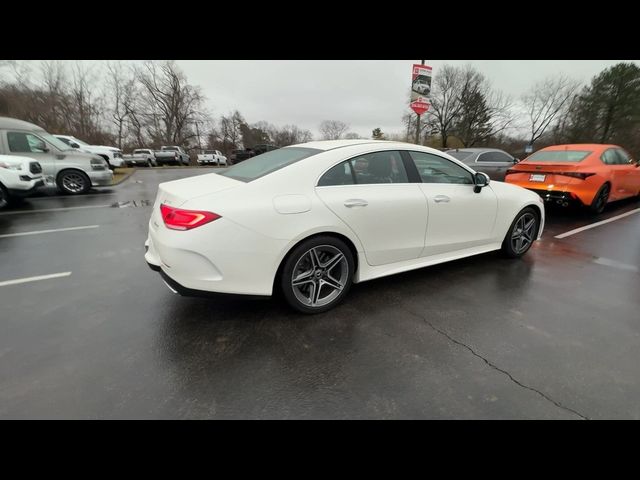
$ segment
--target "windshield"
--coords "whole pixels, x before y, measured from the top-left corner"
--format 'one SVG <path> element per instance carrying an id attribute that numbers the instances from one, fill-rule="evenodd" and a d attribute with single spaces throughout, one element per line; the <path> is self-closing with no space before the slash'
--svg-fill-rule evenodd
<path id="1" fill-rule="evenodd" d="M 37 134 L 39 136 L 43 139 L 48 143 L 57 148 L 57 149 L 62 151 L 73 150 L 72 148 L 60 139 L 44 131 L 38 131 Z"/>
<path id="2" fill-rule="evenodd" d="M 204 153 L 208 155 L 211 154 L 216 154 L 216 151 L 212 150 L 206 150 Z"/>
<path id="3" fill-rule="evenodd" d="M 578 163 L 592 153 L 591 151 L 567 150 L 541 150 L 528 157 L 525 161 L 532 162 L 546 162 L 551 163 L 558 162 L 562 163 L 563 162 Z"/>
<path id="4" fill-rule="evenodd" d="M 178 151 L 178 148 L 176 147 L 162 147 L 162 150 L 165 151 Z"/>
<path id="5" fill-rule="evenodd" d="M 150 153 L 149 150 L 134 150 L 133 154 L 139 154 Z"/>
<path id="6" fill-rule="evenodd" d="M 321 150 L 309 148 L 291 147 L 275 150 L 253 157 L 242 162 L 232 166 L 220 175 L 245 182 L 249 182 L 292 164 L 298 161 L 321 152 Z"/>
<path id="7" fill-rule="evenodd" d="M 444 153 L 446 153 L 452 156 L 458 160 L 462 160 L 472 155 L 473 152 L 467 151 L 448 151 Z"/>

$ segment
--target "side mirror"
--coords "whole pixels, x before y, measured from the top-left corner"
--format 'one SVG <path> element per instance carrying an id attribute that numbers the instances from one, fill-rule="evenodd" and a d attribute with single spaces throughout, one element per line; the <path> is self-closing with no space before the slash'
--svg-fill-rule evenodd
<path id="1" fill-rule="evenodd" d="M 481 172 L 477 172 L 475 175 L 474 180 L 474 192 L 476 193 L 480 193 L 483 187 L 485 187 L 489 185 L 490 181 L 490 177 L 485 173 Z"/>

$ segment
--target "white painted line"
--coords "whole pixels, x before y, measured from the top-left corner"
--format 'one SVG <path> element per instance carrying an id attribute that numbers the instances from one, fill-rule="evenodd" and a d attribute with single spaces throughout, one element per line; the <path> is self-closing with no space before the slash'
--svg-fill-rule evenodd
<path id="1" fill-rule="evenodd" d="M 560 239 L 565 238 L 576 234 L 605 224 L 610 223 L 617 220 L 640 212 L 640 208 L 639 208 L 620 215 L 598 222 L 579 228 L 572 230 L 556 236 L 553 238 Z"/>
<path id="2" fill-rule="evenodd" d="M 64 277 L 71 275 L 72 272 L 63 272 L 59 273 L 47 275 L 37 276 L 11 280 L 0 282 L 0 287 L 5 286 L 18 284 L 37 281 L 50 279 Z"/>
<path id="3" fill-rule="evenodd" d="M 10 211 L 0 211 L 0 215 L 11 215 L 33 213 L 37 213 L 58 211 L 75 210 L 81 209 L 102 208 L 107 208 L 113 206 L 109 204 L 110 205 L 96 205 L 73 207 L 68 207 L 45 209 L 30 210 Z"/>
<path id="4" fill-rule="evenodd" d="M 71 231 L 89 229 L 98 228 L 100 225 L 91 225 L 87 226 L 83 226 L 54 229 L 35 231 L 15 233 L 9 234 L 4 234 L 0 235 L 0 238 L 16 237 L 41 234 L 59 232 Z"/>

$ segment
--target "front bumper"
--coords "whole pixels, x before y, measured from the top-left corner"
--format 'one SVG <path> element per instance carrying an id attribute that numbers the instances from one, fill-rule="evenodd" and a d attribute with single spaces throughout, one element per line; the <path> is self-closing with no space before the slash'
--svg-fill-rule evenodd
<path id="1" fill-rule="evenodd" d="M 24 197 L 28 196 L 32 194 L 37 190 L 45 186 L 45 182 L 43 178 L 37 178 L 39 179 L 34 179 L 28 182 L 21 182 L 25 184 L 20 186 L 20 188 L 8 188 L 7 190 L 10 196 L 17 197 Z"/>
<path id="2" fill-rule="evenodd" d="M 108 186 L 112 185 L 113 181 L 113 172 L 110 170 L 102 170 L 100 171 L 95 171 L 87 172 L 90 179 L 93 187 L 100 186 Z"/>

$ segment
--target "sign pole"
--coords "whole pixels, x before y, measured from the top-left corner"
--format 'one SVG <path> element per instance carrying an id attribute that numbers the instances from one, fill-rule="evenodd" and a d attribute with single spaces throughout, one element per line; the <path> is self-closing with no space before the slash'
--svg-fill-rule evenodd
<path id="1" fill-rule="evenodd" d="M 421 115 L 419 114 L 417 114 L 416 129 L 416 138 L 415 142 L 419 145 L 420 135 L 420 131 Z M 425 65 L 425 60 L 421 60 L 421 65 Z"/>

